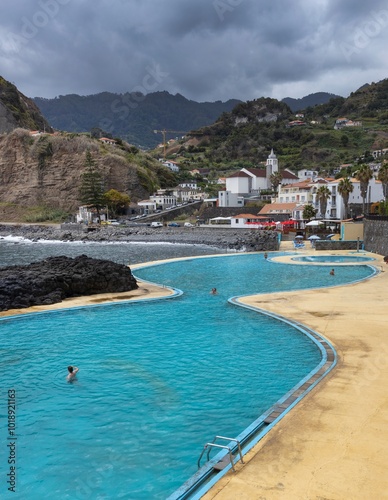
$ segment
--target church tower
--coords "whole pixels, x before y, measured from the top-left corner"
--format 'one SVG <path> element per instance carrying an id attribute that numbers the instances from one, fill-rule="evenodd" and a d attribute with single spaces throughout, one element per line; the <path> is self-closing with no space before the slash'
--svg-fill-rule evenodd
<path id="1" fill-rule="evenodd" d="M 274 154 L 273 147 L 270 154 L 267 159 L 266 166 L 267 189 L 271 189 L 271 183 L 270 176 L 276 172 L 278 172 L 278 161 L 276 155 Z"/>

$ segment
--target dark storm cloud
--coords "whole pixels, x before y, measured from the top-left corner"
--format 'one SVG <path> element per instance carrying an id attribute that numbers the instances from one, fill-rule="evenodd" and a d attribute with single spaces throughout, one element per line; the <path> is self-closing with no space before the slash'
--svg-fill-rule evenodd
<path id="1" fill-rule="evenodd" d="M 271 0 L 164 0 L 115 0 L 15 0 L 12 4 L 3 6 L 0 21 L 0 74 L 13 82 L 27 95 L 52 97 L 61 94 L 76 93 L 84 95 L 103 91 L 122 92 L 137 90 L 145 92 L 167 90 L 197 100 L 253 99 L 265 95 L 280 98 L 290 95 L 296 97 L 319 91 L 328 91 L 346 95 L 364 83 L 388 77 L 387 64 L 384 54 L 388 36 L 388 8 L 383 1 L 335 0 Z"/>

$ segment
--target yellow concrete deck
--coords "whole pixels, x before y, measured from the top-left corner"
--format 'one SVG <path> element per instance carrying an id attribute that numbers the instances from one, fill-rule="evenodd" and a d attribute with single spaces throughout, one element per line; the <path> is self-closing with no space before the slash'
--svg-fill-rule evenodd
<path id="1" fill-rule="evenodd" d="M 388 272 L 382 272 L 375 277 L 361 283 L 328 289 L 260 295 L 244 299 L 246 303 L 298 321 L 321 334 L 333 344 L 338 353 L 338 363 L 336 368 L 270 431 L 245 457 L 246 465 L 238 464 L 236 473 L 230 472 L 223 478 L 204 496 L 203 500 L 274 500 L 278 499 L 297 500 L 378 500 L 388 498 L 388 385 Z M 376 268 L 388 270 L 382 259 L 378 258 Z"/>
<path id="2" fill-rule="evenodd" d="M 0 317 L 46 311 L 60 309 L 77 307 L 130 300 L 135 300 L 147 299 L 172 295 L 173 292 L 168 288 L 159 287 L 149 283 L 145 283 L 138 281 L 139 288 L 133 291 L 111 294 L 99 294 L 90 296 L 70 298 L 66 299 L 59 303 L 45 306 L 34 306 L 29 308 L 19 309 L 14 309 L 0 312 Z M 131 270 L 135 268 L 135 266 L 131 266 Z"/>
<path id="3" fill-rule="evenodd" d="M 376 268 L 386 271 L 362 283 L 327 289 L 259 295 L 243 299 L 246 303 L 298 321 L 321 334 L 333 344 L 338 354 L 338 366 L 292 410 L 244 457 L 245 465 L 238 464 L 236 473 L 230 472 L 215 485 L 203 498 L 221 500 L 380 500 L 388 498 L 388 392 L 386 384 L 388 377 L 388 268 L 379 256 L 374 255 Z M 67 300 L 57 305 L 2 312 L 0 316 L 112 301 L 154 297 L 171 294 L 169 290 L 141 282 L 139 290 L 120 294 L 108 294 Z M 307 246 L 300 254 L 311 253 Z"/>

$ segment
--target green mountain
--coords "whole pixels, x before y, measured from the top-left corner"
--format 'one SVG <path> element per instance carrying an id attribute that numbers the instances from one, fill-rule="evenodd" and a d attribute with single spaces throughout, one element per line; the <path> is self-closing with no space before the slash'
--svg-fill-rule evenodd
<path id="1" fill-rule="evenodd" d="M 328 103 L 332 98 L 341 97 L 332 93 L 320 92 L 317 93 L 313 93 L 299 99 L 288 97 L 282 99 L 282 102 L 286 103 L 293 112 L 302 111 L 309 107 L 313 107 L 317 105 L 324 104 Z"/>
<path id="2" fill-rule="evenodd" d="M 24 128 L 32 130 L 45 130 L 51 133 L 52 129 L 32 100 L 28 98 L 19 91 L 17 87 L 0 76 L 0 133 L 10 132 L 16 128 Z"/>
<path id="3" fill-rule="evenodd" d="M 341 164 L 352 163 L 359 158 L 372 160 L 370 152 L 375 149 L 388 148 L 388 79 L 359 88 L 347 98 L 333 97 L 327 103 L 306 108 L 302 120 L 296 120 L 295 115 L 286 103 L 268 98 L 262 98 L 239 104 L 230 112 L 224 114 L 213 124 L 191 132 L 190 137 L 166 151 L 169 155 L 186 168 L 203 167 L 214 171 L 215 176 L 245 166 L 251 167 L 265 161 L 272 147 L 278 157 L 281 168 L 289 168 L 295 171 L 304 168 L 309 168 L 330 174 L 336 171 Z M 360 122 L 360 126 L 345 127 L 340 130 L 334 130 L 335 122 L 340 116 Z"/>
<path id="4" fill-rule="evenodd" d="M 213 123 L 224 111 L 231 111 L 239 101 L 235 100 L 199 103 L 188 99 L 179 94 L 173 95 L 165 91 L 147 94 L 135 93 L 116 94 L 107 92 L 94 95 L 84 96 L 73 94 L 50 99 L 37 97 L 33 100 L 46 118 L 55 129 L 72 132 L 89 132 L 93 129 L 103 129 L 105 136 L 118 137 L 130 143 L 143 148 L 153 148 L 163 140 L 162 134 L 153 132 L 157 130 L 166 130 L 166 139 L 182 136 L 186 132 Z"/>

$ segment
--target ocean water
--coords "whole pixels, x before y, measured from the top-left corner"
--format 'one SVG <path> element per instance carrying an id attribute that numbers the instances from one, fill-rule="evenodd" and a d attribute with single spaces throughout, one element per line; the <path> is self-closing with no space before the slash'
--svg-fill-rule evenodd
<path id="1" fill-rule="evenodd" d="M 236 436 L 312 370 L 321 360 L 320 352 L 314 343 L 289 325 L 230 304 L 227 300 L 233 296 L 272 290 L 283 290 L 339 284 L 365 278 L 373 271 L 367 266 L 337 266 L 335 277 L 329 277 L 325 267 L 277 264 L 257 254 L 184 260 L 135 270 L 136 277 L 181 289 L 183 294 L 174 298 L 85 308 L 4 319 L 0 321 L 0 375 L 2 394 L 15 390 L 17 405 L 16 445 L 17 461 L 17 488 L 10 498 L 25 499 L 164 499 L 196 472 L 196 463 L 204 444 L 218 435 Z M 48 244 L 13 244 L 14 252 L 0 253 L 2 265 L 30 259 L 48 251 Z M 111 260 L 121 261 L 121 246 L 97 244 L 80 248 L 93 248 L 94 256 L 115 255 Z M 66 368 L 70 363 L 80 367 L 76 382 L 66 383 Z M 3 474 L 7 469 L 7 449 L 5 445 L 0 448 L 0 466 Z M 6 443 L 9 437 L 7 425 L 0 427 L 0 443 Z M 164 251 L 163 245 L 155 249 L 155 258 L 160 259 Z M 0 485 L 0 498 L 7 493 L 4 483 Z M 64 245 L 61 249 L 74 251 L 75 246 Z M 209 293 L 212 287 L 218 288 L 217 296 Z M 5 415 L 5 395 L 0 412 Z"/>
<path id="2" fill-rule="evenodd" d="M 6 237 L 0 240 L 0 266 L 5 266 L 18 264 L 22 265 L 41 260 L 50 256 L 63 256 L 73 257 L 84 254 L 90 257 L 106 259 L 122 264 L 128 265 L 146 262 L 150 262 L 161 259 L 167 259 L 179 257 L 208 255 L 225 253 L 225 251 L 218 248 L 201 245 L 146 243 L 135 242 L 125 243 L 96 243 L 92 242 L 84 243 L 80 241 L 70 242 L 44 241 L 34 242 L 15 237 Z"/>

